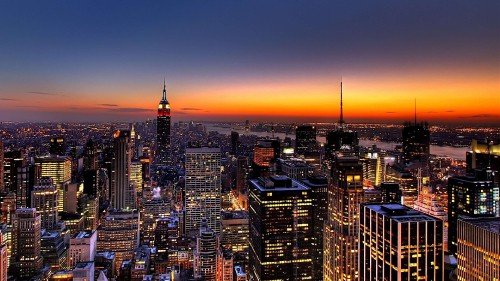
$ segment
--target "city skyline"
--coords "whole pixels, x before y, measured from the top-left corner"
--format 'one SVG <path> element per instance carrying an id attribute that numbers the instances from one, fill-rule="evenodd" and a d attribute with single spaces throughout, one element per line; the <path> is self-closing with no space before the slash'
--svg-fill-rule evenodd
<path id="1" fill-rule="evenodd" d="M 172 106 L 172 120 L 238 121 L 242 120 L 306 122 L 337 122 L 339 115 L 340 81 L 344 84 L 344 115 L 347 122 L 401 123 L 413 119 L 416 98 L 418 119 L 435 123 L 498 124 L 500 99 L 500 25 L 498 1 L 457 1 L 452 5 L 441 2 L 383 1 L 361 3 L 305 2 L 230 2 L 220 1 L 190 5 L 168 2 L 141 4 L 127 1 L 123 2 L 92 3 L 79 1 L 69 3 L 28 1 L 29 5 L 10 2 L 0 3 L 0 36 L 4 39 L 0 49 L 0 121 L 135 121 L 154 118 L 165 80 L 168 99 Z"/>

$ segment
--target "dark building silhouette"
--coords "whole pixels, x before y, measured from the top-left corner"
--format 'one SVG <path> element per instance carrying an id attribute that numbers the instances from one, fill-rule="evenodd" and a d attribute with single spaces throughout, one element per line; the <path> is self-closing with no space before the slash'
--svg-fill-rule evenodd
<path id="1" fill-rule="evenodd" d="M 238 147 L 240 143 L 239 140 L 239 133 L 234 131 L 232 131 L 231 134 L 231 151 L 233 155 L 237 155 L 238 151 Z"/>
<path id="2" fill-rule="evenodd" d="M 311 248 L 312 264 L 312 280 L 323 280 L 323 242 L 324 224 L 326 220 L 328 209 L 328 181 L 326 177 L 322 176 L 310 176 L 301 182 L 312 190 L 313 204 L 312 223 L 313 235 L 311 238 L 311 242 L 312 250 Z"/>
<path id="3" fill-rule="evenodd" d="M 415 168 L 421 170 L 421 177 L 429 177 L 429 168 L 430 144 L 430 133 L 427 122 L 424 122 L 417 124 L 415 119 L 415 123 L 407 122 L 404 125 L 402 133 L 403 159 L 405 165 L 416 165 Z"/>
<path id="4" fill-rule="evenodd" d="M 57 136 L 59 137 L 54 137 L 50 139 L 49 153 L 52 155 L 65 155 L 66 148 L 65 143 L 65 139 L 61 136 Z"/>
<path id="5" fill-rule="evenodd" d="M 111 182 L 111 206 L 116 209 L 135 209 L 135 191 L 133 186 L 130 182 L 131 150 L 130 131 L 126 130 L 118 130 L 114 136 L 114 153 L 112 161 Z"/>
<path id="6" fill-rule="evenodd" d="M 494 181 L 498 187 L 500 180 L 500 141 L 489 141 L 491 140 L 482 141 L 473 139 L 471 143 L 471 150 L 466 152 L 466 156 L 467 172 L 472 175 L 476 169 L 482 170 L 487 169 L 491 170 L 495 172 L 494 177 Z"/>
<path id="7" fill-rule="evenodd" d="M 298 126 L 296 129 L 295 152 L 295 153 L 301 155 L 305 153 L 303 152 L 309 151 L 313 151 L 317 150 L 316 132 L 316 128 L 315 126 L 305 125 L 301 125 L 303 126 Z"/>
<path id="8" fill-rule="evenodd" d="M 310 188 L 285 176 L 271 176 L 273 177 L 250 180 L 249 211 L 249 223 L 250 227 L 249 244 L 249 280 L 311 280 L 312 274 L 312 265 L 311 244 L 309 240 L 313 236 L 312 223 L 312 192 Z"/>
<path id="9" fill-rule="evenodd" d="M 171 159 L 170 160 L 171 144 L 171 124 L 170 105 L 166 97 L 166 86 L 164 82 L 163 95 L 158 107 L 157 116 L 157 146 L 156 163 L 160 165 L 167 165 Z"/>
<path id="10" fill-rule="evenodd" d="M 326 137 L 325 152 L 325 160 L 333 160 L 336 152 L 343 151 L 349 151 L 354 154 L 359 154 L 359 140 L 357 132 L 352 131 L 347 129 L 343 116 L 342 83 L 341 81 L 340 111 L 339 126 L 335 131 L 328 132 Z"/>
<path id="11" fill-rule="evenodd" d="M 385 203 L 401 203 L 402 201 L 402 192 L 398 183 L 394 182 L 384 182 L 380 184 L 380 190 L 382 198 L 382 202 Z"/>

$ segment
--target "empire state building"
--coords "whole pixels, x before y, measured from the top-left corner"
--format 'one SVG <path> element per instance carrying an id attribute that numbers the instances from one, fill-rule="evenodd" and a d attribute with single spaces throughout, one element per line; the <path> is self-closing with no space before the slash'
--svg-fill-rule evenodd
<path id="1" fill-rule="evenodd" d="M 166 86 L 164 81 L 163 96 L 158 106 L 157 119 L 157 154 L 156 161 L 158 165 L 167 165 L 170 161 L 171 139 L 170 134 L 171 126 L 170 105 L 166 98 Z"/>

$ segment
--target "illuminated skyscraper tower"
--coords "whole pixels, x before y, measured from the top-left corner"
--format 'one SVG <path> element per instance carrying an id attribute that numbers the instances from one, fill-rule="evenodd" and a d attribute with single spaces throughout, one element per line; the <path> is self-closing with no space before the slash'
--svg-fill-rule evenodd
<path id="1" fill-rule="evenodd" d="M 170 132 L 171 128 L 170 103 L 167 101 L 166 94 L 166 86 L 164 81 L 164 86 L 162 99 L 158 105 L 157 120 L 157 164 L 162 165 L 168 164 L 170 160 L 171 140 Z"/>
<path id="2" fill-rule="evenodd" d="M 220 232 L 221 208 L 221 148 L 203 147 L 186 148 L 185 163 L 186 174 L 185 187 L 185 210 L 186 208 L 185 227 L 186 233 L 200 228 L 202 219 L 206 219 L 208 227 L 214 231 L 218 235 Z"/>
<path id="3" fill-rule="evenodd" d="M 358 276 L 358 241 L 360 204 L 364 203 L 363 178 L 363 174 L 362 165 L 358 157 L 350 156 L 337 156 L 334 160 L 334 166 L 332 170 L 332 183 L 328 189 L 328 208 L 327 221 L 325 222 L 324 239 L 324 281 L 336 280 L 349 281 L 357 280 Z"/>

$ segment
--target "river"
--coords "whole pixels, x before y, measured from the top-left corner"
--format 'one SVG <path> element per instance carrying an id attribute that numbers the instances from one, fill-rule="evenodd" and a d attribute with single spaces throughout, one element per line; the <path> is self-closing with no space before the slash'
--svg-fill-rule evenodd
<path id="1" fill-rule="evenodd" d="M 430 153 L 434 155 L 450 157 L 459 160 L 465 160 L 466 156 L 466 152 L 471 148 L 465 147 L 458 147 L 444 146 L 430 145 Z M 240 134 L 247 135 L 256 135 L 260 137 L 272 137 L 273 135 L 271 132 L 257 132 L 247 131 L 240 129 L 235 129 L 224 127 L 210 126 L 206 126 L 207 131 L 216 131 L 221 134 L 230 135 L 231 131 L 235 131 Z M 374 143 L 379 148 L 386 150 L 393 150 L 396 145 L 400 145 L 400 143 L 395 143 L 379 141 L 375 141 L 366 139 L 360 139 L 360 146 L 367 147 L 371 147 Z M 283 140 L 287 135 L 284 133 L 274 133 L 274 137 L 278 137 Z M 318 142 L 323 143 L 327 142 L 325 137 L 318 136 L 317 138 Z M 287 136 L 294 139 L 295 136 L 292 134 Z"/>

